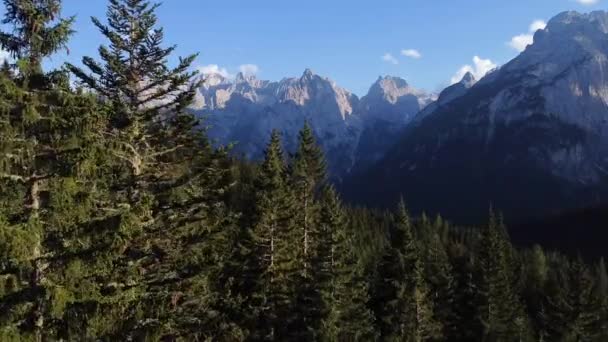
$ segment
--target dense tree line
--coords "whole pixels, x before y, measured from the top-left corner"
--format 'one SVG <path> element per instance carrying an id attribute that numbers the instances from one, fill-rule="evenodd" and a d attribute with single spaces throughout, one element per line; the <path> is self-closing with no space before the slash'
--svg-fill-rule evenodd
<path id="1" fill-rule="evenodd" d="M 107 23 L 93 18 L 93 22 L 110 43 L 99 48 L 100 59 L 84 58 L 84 69 L 71 65 L 45 72 L 43 62 L 68 44 L 74 18 L 60 18 L 60 0 L 5 0 L 5 21 L 11 31 L 0 33 L 0 44 L 13 58 L 0 69 L 0 341 L 98 340 L 103 341 L 264 341 L 608 341 L 608 274 L 604 260 L 591 264 L 540 249 L 520 250 L 513 247 L 501 217 L 490 210 L 488 225 L 475 229 L 455 228 L 441 218 L 411 217 L 403 199 L 394 213 L 346 207 L 327 179 L 324 158 L 310 126 L 302 127 L 297 151 L 291 155 L 283 151 L 279 132 L 272 132 L 263 162 L 257 164 L 231 158 L 225 149 L 214 149 L 187 108 L 201 82 L 190 70 L 196 55 L 180 59 L 176 67 L 167 66 L 175 47 L 163 48 L 163 30 L 158 27 L 154 4 L 144 0 L 109 0 Z"/>

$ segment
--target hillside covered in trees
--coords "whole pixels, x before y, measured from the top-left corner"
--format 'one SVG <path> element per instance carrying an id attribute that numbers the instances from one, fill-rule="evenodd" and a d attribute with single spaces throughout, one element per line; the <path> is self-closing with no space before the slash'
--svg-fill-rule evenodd
<path id="1" fill-rule="evenodd" d="M 326 162 L 308 124 L 301 129 L 298 149 L 292 156 L 283 151 L 279 133 L 269 136 L 264 161 L 258 164 L 232 158 L 226 149 L 214 149 L 187 108 L 203 80 L 190 70 L 196 55 L 181 58 L 175 67 L 167 63 L 175 48 L 165 46 L 155 13 L 158 6 L 146 0 L 110 0 L 106 20 L 92 20 L 108 41 L 99 48 L 99 57 L 85 57 L 82 68 L 72 65 L 44 71 L 43 62 L 68 45 L 74 18 L 61 18 L 61 0 L 4 0 L 6 32 L 0 33 L 0 46 L 13 56 L 0 70 L 0 341 L 608 341 L 608 272 L 604 261 L 569 257 L 537 247 L 522 250 L 512 245 L 501 215 L 490 209 L 486 226 L 473 228 L 454 227 L 440 217 L 411 217 L 407 210 L 407 193 L 392 213 L 345 206 L 326 177 Z"/>

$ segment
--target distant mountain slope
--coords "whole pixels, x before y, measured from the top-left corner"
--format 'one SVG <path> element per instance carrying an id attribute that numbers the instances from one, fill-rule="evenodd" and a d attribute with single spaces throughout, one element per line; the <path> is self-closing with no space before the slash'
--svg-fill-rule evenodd
<path id="1" fill-rule="evenodd" d="M 502 210 L 512 219 L 545 214 L 563 209 L 589 205 L 606 198 L 606 173 L 608 162 L 608 12 L 587 13 L 565 12 L 552 19 L 544 30 L 536 32 L 533 44 L 511 62 L 491 73 L 475 84 L 454 97 L 446 96 L 447 88 L 438 101 L 419 114 L 398 143 L 369 171 L 348 181 L 343 190 L 352 199 L 378 205 L 391 206 L 402 194 L 414 209 L 439 212 L 462 222 L 474 222 L 485 216 L 490 205 Z"/>
<path id="2" fill-rule="evenodd" d="M 306 120 L 310 123 L 327 156 L 330 172 L 334 178 L 338 179 L 350 173 L 356 165 L 368 165 L 382 157 L 388 148 L 396 142 L 397 135 L 420 109 L 432 101 L 433 97 L 408 85 L 406 81 L 395 77 L 381 77 L 371 88 L 369 93 L 361 99 L 327 79 L 318 75 L 307 69 L 300 78 L 286 78 L 278 82 L 264 81 L 238 74 L 234 80 L 229 80 L 217 75 L 209 75 L 205 84 L 199 91 L 193 107 L 197 114 L 205 119 L 205 123 L 209 128 L 209 136 L 219 144 L 235 143 L 234 152 L 250 159 L 260 159 L 272 129 L 278 129 L 282 134 L 287 151 L 295 151 L 298 132 Z"/>
<path id="3" fill-rule="evenodd" d="M 605 245 L 608 238 L 608 231 L 605 226 L 608 221 L 608 207 L 596 207 L 584 208 L 553 215 L 540 219 L 523 222 L 517 222 L 509 226 L 510 235 L 514 243 L 522 246 L 529 247 L 538 244 L 549 250 L 567 253 L 574 257 L 581 255 L 594 261 L 602 257 L 608 258 L 608 250 Z"/>

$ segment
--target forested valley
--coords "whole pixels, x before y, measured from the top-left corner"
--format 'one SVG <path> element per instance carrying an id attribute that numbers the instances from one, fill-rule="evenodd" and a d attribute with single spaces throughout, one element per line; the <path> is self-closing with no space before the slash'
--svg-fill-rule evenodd
<path id="1" fill-rule="evenodd" d="M 204 125 L 187 110 L 203 79 L 190 70 L 197 55 L 183 57 L 174 67 L 167 63 L 176 48 L 166 44 L 155 13 L 158 6 L 146 0 L 108 0 L 108 18 L 92 20 L 106 39 L 97 57 L 84 57 L 83 68 L 70 64 L 45 71 L 44 62 L 69 45 L 74 17 L 61 17 L 61 0 L 5 0 L 4 32 L 0 33 L 0 46 L 13 56 L 0 69 L 0 341 L 608 341 L 608 270 L 603 259 L 590 260 L 549 250 L 513 247 L 499 209 L 489 207 L 487 224 L 479 227 L 457 227 L 439 217 L 409 215 L 407 192 L 392 212 L 351 207 L 343 203 L 326 174 L 324 157 L 308 124 L 302 128 L 296 153 L 283 151 L 280 133 L 270 135 L 263 163 L 255 163 L 230 156 L 230 147 L 216 148 L 205 136 Z"/>

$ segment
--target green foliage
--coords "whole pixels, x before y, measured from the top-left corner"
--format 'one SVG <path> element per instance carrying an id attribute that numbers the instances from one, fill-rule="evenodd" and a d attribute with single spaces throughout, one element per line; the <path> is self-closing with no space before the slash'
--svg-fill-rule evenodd
<path id="1" fill-rule="evenodd" d="M 189 70 L 195 56 L 180 59 L 175 67 L 167 66 L 174 47 L 163 48 L 163 30 L 157 27 L 156 5 L 144 0 L 109 0 L 107 24 L 95 18 L 93 22 L 110 43 L 100 48 L 100 62 L 87 56 L 83 61 L 88 70 L 67 66 L 84 88 L 72 89 L 66 68 L 44 72 L 42 61 L 67 45 L 73 18 L 60 18 L 60 0 L 5 0 L 5 22 L 11 33 L 0 33 L 0 44 L 15 60 L 0 67 L 0 341 L 94 340 L 99 341 L 258 341 L 262 340 L 335 341 L 606 341 L 608 337 L 608 273 L 604 260 L 592 265 L 540 249 L 520 250 L 512 246 L 502 220 L 491 214 L 489 226 L 482 229 L 454 227 L 441 218 L 411 218 L 402 200 L 396 213 L 344 206 L 334 188 L 327 183 L 324 156 L 308 123 L 300 132 L 298 149 L 288 161 L 277 132 L 273 132 L 262 164 L 229 158 L 226 150 L 212 148 L 196 119 L 185 110 L 200 83 Z"/>
<path id="2" fill-rule="evenodd" d="M 569 263 L 567 267 L 554 274 L 551 280 L 553 284 L 546 299 L 545 309 L 542 316 L 545 324 L 544 335 L 549 339 L 563 341 L 599 341 L 603 333 L 605 337 L 605 319 L 602 315 L 602 297 L 598 292 L 598 288 L 591 271 L 580 259 Z"/>
<path id="3" fill-rule="evenodd" d="M 374 317 L 369 308 L 369 291 L 367 283 L 364 277 L 364 269 L 354 249 L 353 233 L 349 230 L 343 209 L 337 194 L 333 188 L 329 187 L 324 191 L 321 224 L 327 226 L 327 231 L 331 231 L 333 244 L 331 259 L 331 271 L 332 275 L 331 288 L 331 293 L 328 299 L 329 314 L 324 324 L 325 338 L 332 341 L 374 341 L 377 336 L 374 326 Z"/>
<path id="4" fill-rule="evenodd" d="M 61 0 L 4 0 L 5 12 L 3 23 L 13 27 L 12 33 L 0 32 L 0 46 L 18 60 L 17 67 L 26 79 L 42 75 L 42 60 L 52 55 L 61 49 L 66 48 L 70 37 L 73 33 L 72 26 L 76 17 L 64 18 L 58 18 L 61 11 Z"/>
<path id="5" fill-rule="evenodd" d="M 520 339 L 524 339 L 527 335 L 527 319 L 524 315 L 518 294 L 514 286 L 515 282 L 515 274 L 511 263 L 514 254 L 503 227 L 491 211 L 489 224 L 487 228 L 483 229 L 479 243 L 479 271 L 480 279 L 478 291 L 478 309 L 479 319 L 483 327 L 482 337 L 494 340 L 503 340 L 516 336 Z"/>
<path id="6" fill-rule="evenodd" d="M 329 270 L 327 261 L 329 256 L 331 232 L 323 229 L 320 223 L 321 217 L 321 206 L 319 202 L 319 191 L 326 180 L 326 165 L 322 151 L 317 145 L 310 125 L 306 122 L 299 135 L 299 142 L 298 149 L 293 159 L 288 182 L 294 197 L 293 216 L 293 244 L 297 246 L 297 256 L 299 277 L 297 309 L 300 317 L 294 329 L 300 339 L 312 339 L 318 334 L 326 308 L 323 299 L 323 292 L 328 290 L 326 282 Z"/>
<path id="7" fill-rule="evenodd" d="M 430 290 L 428 279 L 425 274 L 424 264 L 432 265 L 431 261 L 425 264 L 423 254 L 414 235 L 414 227 L 403 200 L 400 201 L 395 218 L 395 227 L 391 233 L 391 242 L 377 266 L 377 275 L 378 279 L 374 292 L 374 301 L 377 306 L 376 313 L 382 339 L 389 341 L 426 341 L 439 340 L 442 335 L 442 325 L 435 317 L 434 306 L 434 300 L 440 298 Z M 444 310 L 450 309 L 447 305 Z"/>

